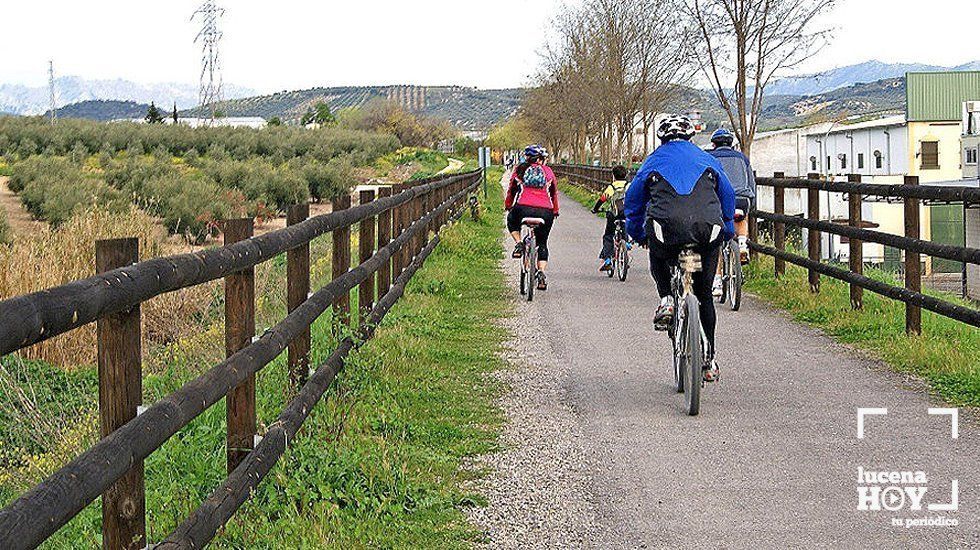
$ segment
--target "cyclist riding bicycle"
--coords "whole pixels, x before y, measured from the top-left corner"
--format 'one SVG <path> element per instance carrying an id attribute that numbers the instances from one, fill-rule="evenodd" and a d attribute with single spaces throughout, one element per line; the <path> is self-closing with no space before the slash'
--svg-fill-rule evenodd
<path id="1" fill-rule="evenodd" d="M 735 229 L 738 240 L 740 260 L 743 264 L 747 263 L 749 258 L 748 239 L 748 216 L 754 209 L 756 201 L 756 179 L 749 160 L 744 154 L 734 149 L 735 135 L 727 129 L 720 128 L 710 137 L 714 148 L 707 151 L 720 162 L 731 183 L 736 195 Z M 721 266 L 719 262 L 719 270 L 715 278 L 713 286 L 713 295 L 719 298 L 722 294 L 722 285 Z"/>
<path id="2" fill-rule="evenodd" d="M 712 298 L 712 280 L 718 260 L 721 243 L 734 235 L 733 221 L 735 206 L 735 194 L 720 162 L 690 142 L 695 134 L 694 126 L 686 116 L 671 115 L 658 126 L 657 136 L 663 143 L 645 161 L 631 184 L 626 196 L 625 204 L 628 234 L 636 241 L 649 247 L 651 273 L 655 281 L 661 300 L 654 319 L 657 330 L 666 330 L 672 322 L 676 307 L 671 291 L 671 268 L 684 248 L 692 245 L 702 259 L 703 271 L 694 274 L 693 290 L 700 303 L 700 317 L 707 341 L 705 379 L 711 381 L 718 380 L 719 370 L 715 355 L 715 307 Z"/>
<path id="3" fill-rule="evenodd" d="M 606 213 L 606 224 L 602 240 L 602 248 L 599 256 L 600 262 L 599 272 L 607 272 L 613 269 L 612 259 L 614 255 L 614 242 L 616 227 L 616 222 L 625 220 L 624 198 L 629 185 L 627 179 L 628 173 L 626 168 L 622 165 L 613 167 L 613 175 L 614 181 L 602 193 L 593 207 L 592 212 L 597 214 L 603 206 L 608 205 Z"/>
<path id="4" fill-rule="evenodd" d="M 512 257 L 520 259 L 523 255 L 523 244 L 521 238 L 522 221 L 526 218 L 541 218 L 545 223 L 534 228 L 538 248 L 537 289 L 547 291 L 547 279 L 545 273 L 549 257 L 548 240 L 555 218 L 559 215 L 557 180 L 552 170 L 546 164 L 548 154 L 546 149 L 538 145 L 530 145 L 524 151 L 525 160 L 516 167 L 510 181 L 504 206 L 508 210 L 507 223 L 508 229 L 516 244 Z"/>

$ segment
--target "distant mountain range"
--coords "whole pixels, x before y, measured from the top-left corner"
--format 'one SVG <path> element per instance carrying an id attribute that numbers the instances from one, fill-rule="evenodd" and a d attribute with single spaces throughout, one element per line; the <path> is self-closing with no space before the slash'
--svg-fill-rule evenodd
<path id="1" fill-rule="evenodd" d="M 165 110 L 172 107 L 175 102 L 180 109 L 192 108 L 198 104 L 198 87 L 194 84 L 169 83 L 143 84 L 120 79 L 112 80 L 101 80 L 87 79 L 75 76 L 64 76 L 55 79 L 56 97 L 58 107 L 86 101 L 99 100 L 130 101 L 145 104 L 153 102 Z M 0 112 L 5 112 L 22 115 L 37 115 L 47 112 L 50 107 L 50 93 L 47 86 L 34 87 L 17 84 L 0 84 Z M 232 85 L 225 85 L 225 97 L 236 98 L 254 95 L 253 90 Z"/>
<path id="2" fill-rule="evenodd" d="M 307 89 L 225 101 L 218 107 L 227 116 L 255 116 L 267 119 L 276 116 L 288 123 L 297 123 L 308 109 L 320 102 L 326 102 L 334 112 L 342 109 L 359 107 L 375 99 L 391 100 L 397 102 L 409 111 L 446 120 L 458 128 L 466 130 L 484 130 L 513 115 L 521 103 L 522 89 L 481 90 L 474 88 L 455 86 L 407 86 L 355 86 Z M 183 114 L 190 116 L 201 115 L 200 111 L 192 109 Z"/>
<path id="3" fill-rule="evenodd" d="M 444 119 L 463 130 L 484 130 L 512 116 L 518 109 L 523 93 L 521 89 L 482 90 L 458 86 L 366 86 L 322 87 L 257 96 L 246 88 L 226 86 L 226 100 L 219 108 L 227 116 L 278 117 L 288 123 L 296 123 L 307 110 L 322 100 L 335 111 L 350 107 L 359 107 L 374 99 L 387 99 L 397 102 L 410 111 Z M 923 64 L 889 64 L 870 60 L 865 63 L 834 69 L 817 75 L 789 78 L 774 82 L 768 87 L 760 129 L 775 129 L 834 119 L 844 115 L 903 112 L 905 99 L 905 73 L 911 71 L 980 70 L 980 61 L 949 68 Z M 152 100 L 167 114 L 175 101 L 183 116 L 198 116 L 196 86 L 181 84 L 157 84 L 145 85 L 123 80 L 89 80 L 76 77 L 64 77 L 56 80 L 60 104 L 59 116 L 106 120 L 143 117 Z M 35 115 L 48 111 L 48 88 L 0 84 L 0 113 Z M 683 88 L 669 109 L 701 108 L 706 123 L 724 123 L 727 119 L 710 92 Z"/>
<path id="4" fill-rule="evenodd" d="M 145 117 L 151 105 L 129 101 L 105 100 L 87 100 L 62 107 L 57 110 L 57 116 L 61 118 L 78 118 L 105 122 L 122 119 L 141 119 Z M 164 117 L 169 117 L 172 112 L 172 104 L 170 107 L 157 105 Z M 44 118 L 50 116 L 50 111 L 43 113 Z"/>
<path id="5" fill-rule="evenodd" d="M 907 72 L 948 71 L 967 71 L 980 70 L 980 60 L 953 67 L 948 67 L 923 64 L 885 63 L 874 60 L 858 64 L 842 67 L 811 75 L 781 79 L 770 84 L 766 89 L 767 95 L 790 95 L 803 96 L 821 94 L 862 83 L 870 83 L 888 79 L 903 78 Z"/>

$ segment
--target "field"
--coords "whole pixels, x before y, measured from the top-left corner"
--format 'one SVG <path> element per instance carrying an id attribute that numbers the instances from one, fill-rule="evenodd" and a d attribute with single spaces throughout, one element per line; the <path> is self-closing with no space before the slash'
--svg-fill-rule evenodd
<path id="1" fill-rule="evenodd" d="M 460 508 L 479 504 L 481 499 L 464 488 L 474 473 L 463 468 L 465 459 L 494 449 L 499 416 L 492 403 L 499 390 L 485 375 L 501 366 L 496 354 L 505 335 L 496 322 L 508 308 L 498 267 L 501 205 L 496 193 L 485 206 L 482 222 L 466 219 L 443 233 L 443 241 L 386 320 L 375 338 L 350 358 L 346 368 L 276 469 L 214 543 L 215 548 L 270 547 L 465 547 L 480 535 L 466 522 Z M 97 436 L 96 368 L 88 363 L 67 370 L 39 360 L 10 356 L 0 359 L 0 499 L 5 504 L 92 443 Z M 149 541 L 159 541 L 220 482 L 224 469 L 224 406 L 219 404 L 191 423 L 146 462 Z M 203 371 L 223 355 L 222 318 L 205 312 L 197 317 L 197 330 L 171 342 L 149 346 L 144 363 L 144 402 L 152 403 Z M 257 273 L 258 330 L 283 316 L 284 260 L 279 257 Z M 275 417 L 285 401 L 285 361 L 282 357 L 259 374 L 259 418 L 262 428 Z M 99 545 L 100 511 L 95 502 L 48 543 L 53 548 Z M 314 287 L 329 281 L 330 235 L 312 243 Z M 334 322 L 327 315 L 314 326 L 314 362 L 325 359 L 335 342 Z"/>

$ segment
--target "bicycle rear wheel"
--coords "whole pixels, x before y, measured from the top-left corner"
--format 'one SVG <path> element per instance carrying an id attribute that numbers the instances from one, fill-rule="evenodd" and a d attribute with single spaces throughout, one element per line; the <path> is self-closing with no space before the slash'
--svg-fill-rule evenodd
<path id="1" fill-rule="evenodd" d="M 722 277 L 722 294 L 717 299 L 719 304 L 724 304 L 729 297 L 728 290 L 728 281 L 730 280 L 729 255 L 727 244 L 722 246 L 721 255 Z"/>
<path id="2" fill-rule="evenodd" d="M 682 353 L 684 363 L 682 373 L 684 380 L 685 404 L 688 415 L 695 416 L 699 414 L 700 406 L 700 396 L 703 379 L 703 348 L 701 336 L 701 329 L 699 311 L 699 303 L 696 297 L 688 294 L 682 306 L 684 310 L 684 324 L 682 328 L 684 336 L 684 345 Z"/>
<path id="3" fill-rule="evenodd" d="M 621 240 L 616 250 L 617 264 L 617 274 L 621 282 L 625 282 L 628 276 L 628 272 L 630 267 L 630 260 L 628 247 L 625 241 Z"/>
<path id="4" fill-rule="evenodd" d="M 684 364 L 681 351 L 683 348 L 683 337 L 679 330 L 683 323 L 683 313 L 679 310 L 675 310 L 675 319 L 668 331 L 669 336 L 672 342 L 673 350 L 674 383 L 677 393 L 684 393 L 685 389 L 684 378 L 683 374 Z"/>
<path id="5" fill-rule="evenodd" d="M 537 257 L 538 257 L 536 240 L 532 231 L 530 236 L 526 241 L 525 257 L 528 257 L 528 262 L 527 301 L 532 303 L 537 283 Z"/>
<path id="6" fill-rule="evenodd" d="M 729 277 L 727 283 L 727 291 L 730 307 L 732 311 L 739 311 L 742 297 L 742 288 L 744 280 L 744 274 L 742 268 L 738 246 L 733 240 L 729 249 L 728 260 L 726 270 L 729 271 Z"/>

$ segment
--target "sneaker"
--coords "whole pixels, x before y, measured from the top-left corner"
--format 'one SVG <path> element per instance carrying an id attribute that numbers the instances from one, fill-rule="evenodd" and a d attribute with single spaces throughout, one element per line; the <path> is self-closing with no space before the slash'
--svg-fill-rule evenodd
<path id="1" fill-rule="evenodd" d="M 524 253 L 524 243 L 516 243 L 515 247 L 512 254 L 512 258 L 517 259 L 522 258 Z"/>
<path id="2" fill-rule="evenodd" d="M 547 279 L 545 273 L 540 270 L 537 274 L 537 290 L 543 291 L 547 291 Z"/>
<path id="3" fill-rule="evenodd" d="M 656 312 L 654 322 L 655 330 L 660 331 L 667 331 L 671 324 L 672 324 L 675 311 L 675 304 L 672 296 L 663 297 Z"/>
<path id="4" fill-rule="evenodd" d="M 721 276 L 716 275 L 714 279 L 712 290 L 712 295 L 716 298 L 720 298 L 723 294 L 723 281 Z"/>
<path id="5" fill-rule="evenodd" d="M 703 372 L 704 380 L 707 382 L 717 382 L 720 378 L 720 371 L 719 366 L 716 360 L 712 359 L 708 364 L 704 366 Z"/>
<path id="6" fill-rule="evenodd" d="M 598 270 L 601 272 L 608 272 L 612 270 L 612 259 L 604 259 Z"/>

